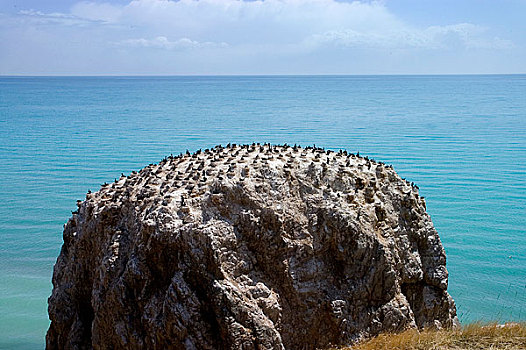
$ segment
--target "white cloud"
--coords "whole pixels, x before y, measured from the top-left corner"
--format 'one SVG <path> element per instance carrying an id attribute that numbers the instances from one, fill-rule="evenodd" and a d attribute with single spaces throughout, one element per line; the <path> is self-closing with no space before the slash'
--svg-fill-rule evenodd
<path id="1" fill-rule="evenodd" d="M 451 46 L 473 49 L 510 48 L 513 44 L 509 41 L 497 37 L 487 38 L 484 28 L 469 23 L 421 28 L 410 26 L 397 18 L 380 2 L 340 2 L 333 0 L 276 0 L 254 1 L 222 0 L 133 0 L 122 6 L 105 3 L 83 1 L 73 5 L 70 14 L 62 14 L 63 18 L 70 20 L 75 19 L 136 28 L 141 31 L 141 37 L 148 37 L 156 39 L 138 39 L 128 38 L 128 43 L 134 43 L 145 48 L 175 48 L 179 46 L 205 47 L 210 45 L 195 45 L 191 43 L 162 41 L 162 37 L 196 38 L 197 42 L 220 43 L 228 42 L 232 45 L 266 45 L 270 42 L 274 45 L 306 45 L 310 50 L 325 45 L 347 48 L 413 48 L 442 49 Z M 56 18 L 58 14 L 51 14 L 47 15 Z M 34 13 L 43 17 L 42 13 Z"/>
<path id="2" fill-rule="evenodd" d="M 118 22 L 120 17 L 122 13 L 123 7 L 110 4 L 106 3 L 99 3 L 83 1 L 73 5 L 71 9 L 71 14 L 78 18 L 94 21 L 99 21 L 103 22 L 110 23 Z"/>
<path id="3" fill-rule="evenodd" d="M 63 18 L 61 19 L 68 18 L 74 18 L 74 16 L 68 14 L 60 13 L 46 13 L 32 9 L 28 10 L 23 10 L 19 11 L 20 16 L 21 15 L 28 16 L 40 17 L 53 18 Z"/>
<path id="4" fill-rule="evenodd" d="M 116 44 L 120 45 L 134 47 L 139 47 L 154 48 L 172 50 L 196 49 L 203 48 L 223 48 L 228 47 L 228 44 L 223 42 L 219 43 L 209 42 L 200 42 L 196 41 L 186 38 L 181 38 L 175 41 L 171 41 L 167 38 L 163 36 L 159 36 L 153 39 L 146 39 L 142 38 L 138 39 L 129 39 L 121 41 Z"/>
<path id="5" fill-rule="evenodd" d="M 490 37 L 486 36 L 487 28 L 469 23 L 460 23 L 460 24 L 441 26 L 431 26 L 422 33 L 429 38 L 430 42 L 434 43 L 436 48 L 443 48 L 459 46 L 469 49 L 507 49 L 515 47 L 512 41 L 503 39 L 496 37 Z"/>
<path id="6" fill-rule="evenodd" d="M 325 32 L 321 34 L 315 34 L 307 38 L 304 43 L 313 49 L 323 46 L 331 46 L 343 48 L 395 48 L 418 47 L 423 47 L 427 46 L 424 38 L 416 33 L 408 31 L 399 31 L 394 33 L 384 32 L 362 32 L 351 29 L 345 29 L 343 30 L 333 30 Z"/>
<path id="7" fill-rule="evenodd" d="M 305 44 L 313 48 L 330 45 L 337 47 L 348 48 L 375 48 L 398 49 L 429 49 L 433 50 L 456 49 L 460 48 L 467 49 L 506 49 L 515 47 L 510 40 L 501 39 L 497 37 L 490 38 L 485 36 L 487 29 L 482 27 L 467 23 L 443 26 L 431 26 L 424 29 L 420 29 L 405 27 L 393 28 L 398 30 L 384 31 L 359 31 L 351 29 L 337 30 L 328 31 L 321 34 L 314 34 L 305 39 Z"/>
<path id="8" fill-rule="evenodd" d="M 318 63 L 313 55 L 323 56 L 326 62 L 337 58 L 343 63 L 342 53 L 361 61 L 364 65 L 376 58 L 367 55 L 387 53 L 399 49 L 417 58 L 424 51 L 442 53 L 485 50 L 495 52 L 514 48 L 513 42 L 493 35 L 489 29 L 471 23 L 459 23 L 451 25 L 416 26 L 399 19 L 381 1 L 285 0 L 243 1 L 234 0 L 131 0 L 128 4 L 121 5 L 92 1 L 76 2 L 68 13 L 44 13 L 38 10 L 27 10 L 0 22 L 0 36 L 11 50 L 0 54 L 0 70 L 20 65 L 14 54 L 35 57 L 45 58 L 47 49 L 49 57 L 69 57 L 72 61 L 89 67 L 94 62 L 103 67 L 104 60 L 114 60 L 114 66 L 119 66 L 119 60 L 126 61 L 132 70 L 146 62 L 159 69 L 176 66 L 181 69 L 196 67 L 224 67 L 231 73 L 235 73 L 235 66 L 254 67 L 254 72 L 273 72 L 272 66 L 281 65 L 277 71 L 287 71 L 290 60 L 304 61 L 306 68 Z M 204 50 L 213 50 L 219 55 L 204 55 Z M 5 57 L 11 58 L 8 66 Z M 126 54 L 133 49 L 133 55 Z"/>
<path id="9" fill-rule="evenodd" d="M 63 26 L 80 25 L 84 25 L 91 22 L 91 21 L 85 18 L 80 18 L 72 14 L 60 13 L 44 13 L 44 12 L 32 9 L 27 10 L 22 10 L 17 14 L 20 16 L 13 18 L 9 18 L 9 25 L 53 25 Z M 8 25 L 8 23 L 6 22 L 3 24 Z"/>

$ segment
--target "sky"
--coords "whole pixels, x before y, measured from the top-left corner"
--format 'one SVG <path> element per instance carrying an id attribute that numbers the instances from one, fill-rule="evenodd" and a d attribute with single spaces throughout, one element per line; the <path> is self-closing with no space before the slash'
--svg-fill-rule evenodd
<path id="1" fill-rule="evenodd" d="M 394 0 L 372 1 L 317 0 L 265 0 L 261 1 L 221 0 L 116 0 L 97 1 L 53 0 L 0 0 L 0 75 L 200 75 L 321 74 L 526 74 L 526 0 Z"/>

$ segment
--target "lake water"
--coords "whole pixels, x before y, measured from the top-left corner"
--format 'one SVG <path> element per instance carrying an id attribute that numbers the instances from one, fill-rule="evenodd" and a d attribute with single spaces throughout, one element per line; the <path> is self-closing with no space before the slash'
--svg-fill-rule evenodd
<path id="1" fill-rule="evenodd" d="M 62 243 L 62 226 L 88 189 L 97 190 L 100 184 L 158 161 L 169 154 L 212 147 L 217 144 L 263 142 L 313 145 L 334 149 L 346 149 L 392 164 L 399 174 L 418 185 L 447 252 L 450 277 L 449 290 L 456 301 L 461 322 L 526 320 L 526 75 L 493 76 L 384 76 L 138 77 L 0 77 L 0 349 L 43 349 L 48 322 L 47 299 L 51 292 L 52 269 Z"/>

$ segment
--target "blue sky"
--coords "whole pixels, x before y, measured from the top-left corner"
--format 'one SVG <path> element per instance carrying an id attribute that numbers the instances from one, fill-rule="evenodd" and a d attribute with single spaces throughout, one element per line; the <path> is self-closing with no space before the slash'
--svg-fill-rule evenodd
<path id="1" fill-rule="evenodd" d="M 247 1 L 231 0 L 119 0 L 97 1 L 53 0 L 0 0 L 0 75 L 122 75 L 251 74 L 467 74 L 526 73 L 526 0 L 390 0 L 376 1 L 286 0 Z"/>

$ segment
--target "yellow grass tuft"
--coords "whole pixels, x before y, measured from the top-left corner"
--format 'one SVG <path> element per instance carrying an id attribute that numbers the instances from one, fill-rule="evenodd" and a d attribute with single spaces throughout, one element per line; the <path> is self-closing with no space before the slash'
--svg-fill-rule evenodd
<path id="1" fill-rule="evenodd" d="M 339 348 L 341 350 L 390 350 L 394 349 L 405 350 L 479 350 L 487 349 L 496 350 L 526 350 L 526 323 L 509 323 L 504 325 L 475 323 L 465 326 L 458 330 L 424 330 L 420 331 L 412 329 L 396 334 L 382 334 L 372 339 L 363 342 L 353 347 Z"/>

